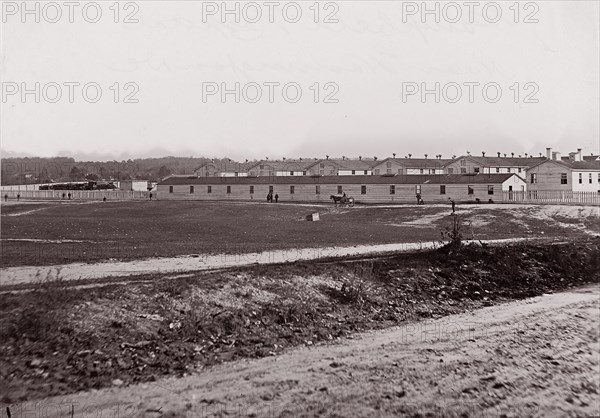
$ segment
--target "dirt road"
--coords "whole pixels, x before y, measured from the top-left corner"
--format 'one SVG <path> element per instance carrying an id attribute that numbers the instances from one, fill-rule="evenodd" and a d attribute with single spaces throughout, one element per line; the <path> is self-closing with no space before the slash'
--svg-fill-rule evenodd
<path id="1" fill-rule="evenodd" d="M 8 286 L 60 278 L 64 280 L 86 280 L 113 277 L 120 277 L 143 274 L 160 273 L 179 273 L 245 266 L 256 264 L 273 264 L 300 261 L 314 260 L 333 257 L 340 257 L 431 249 L 440 247 L 440 242 L 419 242 L 417 243 L 406 243 L 371 245 L 361 245 L 348 247 L 304 248 L 254 253 L 222 254 L 214 255 L 196 255 L 147 259 L 131 261 L 121 261 L 93 263 L 75 263 L 51 266 L 37 266 L 11 267 L 0 269 L 0 286 Z M 497 240 L 484 240 L 480 242 L 495 244 L 521 241 L 526 239 L 523 238 Z"/>
<path id="2" fill-rule="evenodd" d="M 527 416 L 544 417 L 600 417 L 600 348 L 599 337 L 600 315 L 600 286 L 594 286 L 481 309 L 470 313 L 409 324 L 383 331 L 363 334 L 351 339 L 327 345 L 302 347 L 279 356 L 224 364 L 181 379 L 170 379 L 124 388 L 115 388 L 10 406 L 14 416 L 25 416 L 23 411 L 41 414 L 36 416 L 70 416 L 72 405 L 75 417 L 91 416 L 114 417 L 290 416 L 362 417 L 366 416 L 499 417 Z M 1 417 L 6 416 L 4 404 Z"/>

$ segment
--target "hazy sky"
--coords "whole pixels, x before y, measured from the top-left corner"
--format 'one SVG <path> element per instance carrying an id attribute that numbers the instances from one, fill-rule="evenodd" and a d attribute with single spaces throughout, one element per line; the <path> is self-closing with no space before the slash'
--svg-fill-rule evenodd
<path id="1" fill-rule="evenodd" d="M 224 157 L 239 159 L 341 156 L 437 155 L 526 152 L 538 154 L 550 146 L 565 153 L 581 146 L 586 154 L 599 152 L 599 1 L 569 1 L 523 2 L 478 2 L 472 11 L 462 2 L 426 2 L 431 11 L 439 7 L 439 24 L 434 14 L 422 15 L 421 2 L 385 1 L 324 1 L 314 6 L 312 1 L 255 3 L 227 1 L 229 9 L 239 8 L 239 24 L 234 13 L 222 16 L 222 2 L 180 1 L 121 2 L 119 7 L 110 9 L 114 2 L 98 2 L 102 15 L 95 24 L 96 8 L 89 2 L 78 2 L 70 23 L 69 7 L 58 1 L 62 15 L 59 20 L 56 7 L 31 1 L 30 7 L 40 6 L 40 23 L 35 22 L 35 14 L 23 14 L 21 2 L 4 2 L 2 30 L 2 88 L 1 145 L 4 155 L 16 153 L 44 156 L 62 155 L 90 159 L 105 159 L 168 155 Z M 40 103 L 33 94 L 21 95 L 23 86 L 33 91 L 40 82 Z M 239 104 L 234 93 L 221 97 L 222 87 L 233 91 L 239 82 Z M 419 90 L 424 87 L 432 92 L 422 97 Z M 439 82 L 439 104 L 436 100 L 435 85 Z M 103 96 L 94 102 L 97 86 Z M 73 104 L 69 99 L 69 84 L 73 90 Z M 88 86 L 86 98 L 81 90 L 87 82 Z M 57 99 L 57 85 L 63 95 Z"/>

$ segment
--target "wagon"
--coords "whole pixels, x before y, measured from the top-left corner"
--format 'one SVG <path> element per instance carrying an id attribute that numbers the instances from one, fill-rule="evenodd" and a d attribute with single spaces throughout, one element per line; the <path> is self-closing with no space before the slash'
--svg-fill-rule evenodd
<path id="1" fill-rule="evenodd" d="M 330 198 L 337 207 L 338 203 L 339 205 L 343 205 L 351 207 L 354 206 L 355 202 L 354 198 L 350 196 L 331 195 Z"/>

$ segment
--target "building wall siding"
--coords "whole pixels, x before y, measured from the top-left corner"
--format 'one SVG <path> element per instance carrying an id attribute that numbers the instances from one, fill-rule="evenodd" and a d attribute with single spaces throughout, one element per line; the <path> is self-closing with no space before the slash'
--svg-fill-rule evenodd
<path id="1" fill-rule="evenodd" d="M 416 185 L 406 184 L 395 184 L 395 194 L 390 194 L 390 184 L 320 184 L 320 194 L 316 194 L 316 184 L 294 184 L 294 194 L 290 193 L 290 185 L 284 184 L 273 185 L 273 195 L 278 194 L 280 202 L 330 202 L 330 195 L 338 195 L 338 185 L 342 187 L 342 191 L 355 199 L 356 203 L 416 203 Z M 190 193 L 189 185 L 173 185 L 173 193 L 169 193 L 169 185 L 158 185 L 158 195 L 161 200 L 233 200 L 266 202 L 269 186 L 265 184 L 254 185 L 254 194 L 250 194 L 250 185 L 231 184 L 231 193 L 227 193 L 227 185 L 223 184 L 212 185 L 212 193 L 207 193 L 207 185 L 201 185 L 195 184 L 194 193 Z M 490 199 L 497 201 L 503 200 L 502 190 L 508 190 L 508 184 L 513 184 L 510 178 L 505 185 L 498 183 L 491 183 L 494 189 L 494 195 L 488 195 L 488 184 L 472 184 L 473 194 L 468 194 L 468 184 L 446 184 L 446 194 L 440 194 L 440 184 L 421 184 L 421 197 L 427 203 L 444 202 L 451 198 L 460 201 L 474 201 L 479 198 L 484 203 Z M 516 183 L 513 190 L 520 190 L 520 183 Z M 366 186 L 366 194 L 361 193 L 362 185 Z"/>

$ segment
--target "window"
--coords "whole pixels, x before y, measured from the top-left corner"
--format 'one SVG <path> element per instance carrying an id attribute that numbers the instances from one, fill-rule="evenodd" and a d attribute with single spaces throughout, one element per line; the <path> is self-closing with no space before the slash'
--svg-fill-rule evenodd
<path id="1" fill-rule="evenodd" d="M 600 183 L 600 173 L 598 173 L 598 183 Z"/>
<path id="2" fill-rule="evenodd" d="M 231 194 L 231 186 L 227 186 L 227 190 L 226 192 L 227 194 Z"/>
<path id="3" fill-rule="evenodd" d="M 530 180 L 531 184 L 536 184 L 537 182 L 537 175 L 536 173 L 532 173 L 530 177 Z"/>
<path id="4" fill-rule="evenodd" d="M 395 193 L 395 185 L 390 185 L 390 189 L 389 193 L 392 195 L 396 194 Z"/>
<path id="5" fill-rule="evenodd" d="M 364 170 L 364 175 L 367 175 L 368 173 L 368 171 L 366 170 Z"/>
<path id="6" fill-rule="evenodd" d="M 568 184 L 567 173 L 561 173 L 561 184 Z"/>
<path id="7" fill-rule="evenodd" d="M 264 165 L 260 165 L 259 168 L 260 170 L 264 170 Z"/>
<path id="8" fill-rule="evenodd" d="M 579 173 L 578 177 L 579 181 L 579 184 L 582 184 L 583 182 L 583 178 L 582 173 Z"/>
<path id="9" fill-rule="evenodd" d="M 387 162 L 386 164 L 386 168 L 391 168 L 391 162 Z"/>
<path id="10" fill-rule="evenodd" d="M 461 160 L 460 163 L 461 166 L 466 166 L 466 160 Z"/>
<path id="11" fill-rule="evenodd" d="M 304 173 L 301 175 L 306 176 L 307 175 L 307 171 L 303 171 L 302 173 Z"/>
<path id="12" fill-rule="evenodd" d="M 290 194 L 294 194 L 295 190 L 295 186 L 290 186 Z"/>
<path id="13" fill-rule="evenodd" d="M 461 169 L 461 174 L 466 174 L 466 168 L 461 168 L 460 171 Z"/>
<path id="14" fill-rule="evenodd" d="M 250 194 L 254 194 L 254 186 L 250 186 Z"/>
<path id="15" fill-rule="evenodd" d="M 294 171 L 290 171 L 290 176 L 293 176 L 294 175 Z"/>
<path id="16" fill-rule="evenodd" d="M 322 162 L 320 165 L 320 168 L 324 168 L 325 166 L 324 162 L 323 164 Z"/>
<path id="17" fill-rule="evenodd" d="M 271 186 L 273 185 L 269 186 L 269 193 L 273 193 L 273 186 Z"/>
<path id="18" fill-rule="evenodd" d="M 415 194 L 421 194 L 421 185 L 416 185 L 415 188 Z"/>
<path id="19" fill-rule="evenodd" d="M 496 167 L 495 171 L 496 169 L 496 173 L 500 173 L 500 168 L 498 167 Z"/>
<path id="20" fill-rule="evenodd" d="M 403 174 L 403 169 L 401 168 L 400 167 L 397 171 L 398 174 Z"/>
<path id="21" fill-rule="evenodd" d="M 352 170 L 352 175 L 355 175 L 356 174 L 355 170 Z"/>
<path id="22" fill-rule="evenodd" d="M 424 174 L 424 170 L 422 169 L 420 169 L 419 172 L 420 174 Z"/>
<path id="23" fill-rule="evenodd" d="M 518 168 L 518 173 L 521 173 L 522 172 L 522 168 Z"/>
<path id="24" fill-rule="evenodd" d="M 169 193 L 173 193 L 173 186 L 169 186 Z"/>
<path id="25" fill-rule="evenodd" d="M 366 185 L 362 185 L 361 188 L 361 194 L 363 194 L 363 195 L 367 193 L 367 187 Z"/>
<path id="26" fill-rule="evenodd" d="M 239 173 L 238 172 L 234 172 L 234 176 L 237 177 L 238 177 Z"/>
<path id="27" fill-rule="evenodd" d="M 189 186 L 189 193 L 192 194 L 194 193 L 194 186 Z"/>
<path id="28" fill-rule="evenodd" d="M 315 193 L 318 195 L 320 195 L 321 191 L 320 193 L 320 185 L 316 185 L 315 188 Z"/>
<path id="29" fill-rule="evenodd" d="M 444 185 L 440 185 L 440 195 L 445 195 L 446 193 L 446 186 Z"/>
<path id="30" fill-rule="evenodd" d="M 511 167 L 507 168 L 507 172 L 510 173 L 511 173 L 511 168 L 509 168 Z"/>
<path id="31" fill-rule="evenodd" d="M 474 189 L 472 185 L 468 185 L 468 195 L 473 195 L 474 193 Z"/>
<path id="32" fill-rule="evenodd" d="M 478 167 L 474 167 L 474 173 L 478 174 L 479 172 L 480 174 L 480 168 Z"/>
<path id="33" fill-rule="evenodd" d="M 592 179 L 592 173 L 589 173 L 589 184 L 592 184 L 593 180 Z"/>
<path id="34" fill-rule="evenodd" d="M 338 194 L 342 194 L 343 192 L 343 187 L 341 186 L 337 186 L 337 192 Z"/>
<path id="35" fill-rule="evenodd" d="M 454 173 L 454 169 L 452 168 L 448 168 L 447 171 L 448 174 L 452 174 Z"/>
<path id="36" fill-rule="evenodd" d="M 375 169 L 374 172 L 375 175 L 379 175 L 380 174 L 380 170 L 379 169 Z"/>
<path id="37" fill-rule="evenodd" d="M 207 186 L 207 193 L 210 194 L 212 193 L 212 186 Z"/>
<path id="38" fill-rule="evenodd" d="M 494 186 L 492 185 L 488 185 L 488 195 L 493 195 L 494 193 Z"/>
<path id="39" fill-rule="evenodd" d="M 391 174 L 391 169 L 386 169 L 386 174 Z"/>

